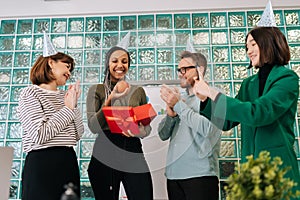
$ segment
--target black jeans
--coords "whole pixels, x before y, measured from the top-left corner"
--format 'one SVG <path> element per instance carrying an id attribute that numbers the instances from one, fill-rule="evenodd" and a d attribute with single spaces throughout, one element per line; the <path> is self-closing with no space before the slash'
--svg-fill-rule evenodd
<path id="1" fill-rule="evenodd" d="M 105 165 L 92 156 L 88 169 L 88 173 L 90 181 L 94 194 L 96 200 L 118 200 L 119 196 L 120 182 L 122 181 L 128 200 L 153 200 L 153 191 L 152 180 L 150 172 L 142 173 L 133 173 L 123 172 L 112 168 Z"/>
<path id="2" fill-rule="evenodd" d="M 215 176 L 207 176 L 203 177 L 200 177 L 187 179 L 177 180 L 167 180 L 167 187 L 169 200 L 218 200 L 219 198 L 219 181 L 217 177 Z"/>

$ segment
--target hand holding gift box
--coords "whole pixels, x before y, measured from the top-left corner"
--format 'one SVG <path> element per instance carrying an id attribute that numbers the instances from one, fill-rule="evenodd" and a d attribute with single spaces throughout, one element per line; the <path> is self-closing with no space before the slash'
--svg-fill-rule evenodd
<path id="1" fill-rule="evenodd" d="M 128 132 L 128 131 L 133 134 L 138 134 L 140 133 L 139 126 L 140 122 L 143 126 L 149 125 L 151 122 L 157 115 L 156 111 L 153 108 L 151 104 L 147 104 L 135 107 L 125 106 L 107 106 L 102 108 L 104 115 L 112 133 L 115 133 L 122 134 L 122 132 Z"/>

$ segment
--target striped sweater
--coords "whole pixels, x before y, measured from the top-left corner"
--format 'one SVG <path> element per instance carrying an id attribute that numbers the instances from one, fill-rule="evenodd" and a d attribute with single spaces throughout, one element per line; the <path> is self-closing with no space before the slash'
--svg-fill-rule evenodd
<path id="1" fill-rule="evenodd" d="M 83 126 L 81 112 L 76 107 L 73 111 L 64 105 L 64 101 L 65 91 L 60 90 L 56 91 L 45 90 L 36 85 L 32 85 L 23 89 L 20 95 L 18 109 L 18 116 L 24 132 L 22 139 L 24 152 L 56 146 L 75 146 L 77 141 L 79 140 L 84 131 Z"/>

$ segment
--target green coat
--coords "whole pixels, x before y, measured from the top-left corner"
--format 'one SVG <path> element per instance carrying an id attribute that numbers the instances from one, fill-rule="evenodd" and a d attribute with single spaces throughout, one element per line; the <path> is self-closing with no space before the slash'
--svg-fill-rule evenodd
<path id="1" fill-rule="evenodd" d="M 295 72 L 283 66 L 274 66 L 270 73 L 266 82 L 262 96 L 259 98 L 259 83 L 258 74 L 249 77 L 242 82 L 241 87 L 236 98 L 229 97 L 223 94 L 219 95 L 216 102 L 208 101 L 204 109 L 200 112 L 223 130 L 228 130 L 241 123 L 241 156 L 242 162 L 246 162 L 246 156 L 253 155 L 255 159 L 263 149 L 269 151 L 272 157 L 276 156 L 280 156 L 285 166 L 291 166 L 292 168 L 286 175 L 297 182 L 300 190 L 300 181 L 299 170 L 295 151 L 293 147 L 295 140 L 294 130 L 295 116 L 297 108 L 297 104 L 299 93 L 299 78 Z"/>

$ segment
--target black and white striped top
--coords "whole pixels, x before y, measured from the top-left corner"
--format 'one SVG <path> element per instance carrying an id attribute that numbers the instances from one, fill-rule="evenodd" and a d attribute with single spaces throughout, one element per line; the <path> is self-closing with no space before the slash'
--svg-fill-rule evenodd
<path id="1" fill-rule="evenodd" d="M 75 146 L 77 141 L 79 140 L 84 131 L 81 113 L 76 107 L 73 111 L 64 105 L 64 101 L 65 91 L 60 90 L 56 91 L 45 90 L 36 85 L 32 85 L 23 89 L 20 95 L 18 110 L 18 116 L 24 131 L 22 139 L 24 152 L 56 146 Z"/>

